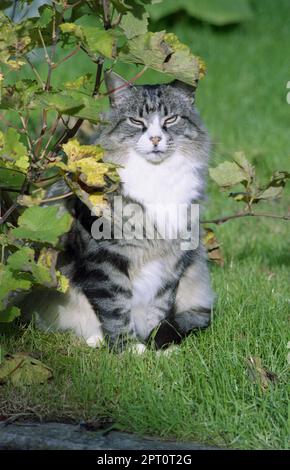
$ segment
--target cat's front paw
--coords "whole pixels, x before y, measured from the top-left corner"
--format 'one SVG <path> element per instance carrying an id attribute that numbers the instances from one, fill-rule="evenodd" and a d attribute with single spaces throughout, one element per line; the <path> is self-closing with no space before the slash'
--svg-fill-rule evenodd
<path id="1" fill-rule="evenodd" d="M 126 349 L 136 355 L 141 355 L 145 353 L 147 349 L 146 345 L 145 345 L 142 343 L 136 343 L 131 345 Z"/>
<path id="2" fill-rule="evenodd" d="M 95 348 L 99 348 L 102 346 L 103 342 L 103 336 L 96 334 L 97 335 L 93 335 L 86 339 L 86 342 L 89 347 Z"/>

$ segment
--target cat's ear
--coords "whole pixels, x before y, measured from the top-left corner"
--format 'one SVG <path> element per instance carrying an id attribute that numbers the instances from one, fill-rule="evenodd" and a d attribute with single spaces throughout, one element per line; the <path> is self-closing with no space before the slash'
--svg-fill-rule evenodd
<path id="1" fill-rule="evenodd" d="M 107 88 L 109 98 L 112 106 L 117 105 L 127 97 L 133 87 L 131 83 L 124 79 L 119 75 L 112 71 L 104 72 L 105 83 Z"/>
<path id="2" fill-rule="evenodd" d="M 174 80 L 170 85 L 177 89 L 188 97 L 193 104 L 195 100 L 195 94 L 197 86 L 197 82 L 196 81 L 196 86 L 193 86 L 183 82 L 179 80 Z"/>

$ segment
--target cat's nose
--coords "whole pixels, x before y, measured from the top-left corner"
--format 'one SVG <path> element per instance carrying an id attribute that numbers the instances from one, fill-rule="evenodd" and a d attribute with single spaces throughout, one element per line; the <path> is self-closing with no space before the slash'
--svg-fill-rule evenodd
<path id="1" fill-rule="evenodd" d="M 150 140 L 156 148 L 157 144 L 158 145 L 161 140 L 161 137 L 159 136 L 152 136 L 151 138 L 150 136 Z"/>

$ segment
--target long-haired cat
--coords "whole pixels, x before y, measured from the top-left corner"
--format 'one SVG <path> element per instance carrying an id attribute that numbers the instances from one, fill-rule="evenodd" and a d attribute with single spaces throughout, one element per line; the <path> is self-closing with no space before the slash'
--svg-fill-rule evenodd
<path id="1" fill-rule="evenodd" d="M 201 244 L 188 235 L 185 244 L 183 234 L 188 232 L 191 221 L 188 217 L 192 203 L 199 203 L 203 200 L 209 149 L 209 140 L 194 105 L 194 88 L 177 81 L 169 84 L 138 86 L 130 84 L 112 72 L 105 75 L 111 103 L 110 110 L 105 118 L 106 123 L 100 127 L 97 141 L 106 151 L 106 161 L 118 164 L 121 185 L 118 194 L 124 204 L 136 203 L 140 209 L 135 216 L 134 223 L 147 220 L 158 235 L 153 237 L 125 237 L 102 238 L 93 236 L 94 225 L 98 219 L 78 200 L 73 199 L 67 204 L 75 219 L 73 227 L 65 239 L 65 250 L 59 257 L 59 267 L 70 280 L 70 288 L 67 294 L 44 291 L 39 291 L 32 296 L 33 309 L 38 323 L 42 328 L 57 330 L 71 329 L 79 336 L 83 336 L 89 345 L 98 347 L 106 338 L 111 346 L 122 348 L 132 339 L 144 344 L 153 338 L 155 345 L 160 348 L 171 342 L 176 342 L 193 330 L 207 327 L 210 322 L 214 295 L 211 289 L 205 251 Z M 64 185 L 58 183 L 49 190 L 48 198 L 65 192 Z M 119 217 L 119 224 L 128 222 L 128 215 Z"/>

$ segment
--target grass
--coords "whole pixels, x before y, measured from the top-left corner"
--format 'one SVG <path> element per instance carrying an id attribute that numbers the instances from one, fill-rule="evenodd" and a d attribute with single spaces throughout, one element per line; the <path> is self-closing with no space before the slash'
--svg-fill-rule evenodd
<path id="1" fill-rule="evenodd" d="M 208 330 L 186 339 L 178 351 L 170 357 L 158 356 L 150 351 L 143 357 L 137 357 L 127 352 L 122 357 L 111 354 L 105 349 L 97 351 L 88 348 L 70 334 L 45 334 L 30 327 L 8 326 L 3 332 L 1 342 L 7 351 L 30 351 L 54 369 L 54 379 L 46 385 L 15 389 L 8 385 L 0 387 L 0 415 L 8 416 L 23 413 L 25 417 L 36 417 L 48 420 L 95 421 L 102 417 L 111 418 L 118 428 L 133 432 L 183 440 L 197 439 L 201 441 L 228 447 L 254 449 L 284 449 L 289 447 L 289 431 L 287 425 L 288 388 L 287 343 L 289 339 L 289 230 L 287 222 L 268 219 L 237 219 L 216 228 L 216 233 L 223 246 L 225 267 L 211 266 L 214 287 L 218 295 L 214 321 Z M 262 179 L 268 178 L 274 169 L 287 169 L 290 146 L 289 122 L 290 108 L 286 101 L 286 84 L 290 77 L 287 48 L 290 38 L 290 31 L 285 19 L 290 12 L 289 2 L 285 0 L 255 0 L 255 20 L 221 31 L 184 18 L 182 23 L 169 26 L 207 62 L 208 77 L 201 83 L 198 98 L 198 105 L 214 142 L 213 165 L 229 158 L 234 151 L 242 149 L 256 166 Z M 264 391 L 261 386 L 250 379 L 246 361 L 249 356 L 261 357 L 262 365 L 277 375 L 278 380 Z M 229 200 L 215 188 L 213 184 L 209 184 L 209 198 L 205 215 L 213 217 L 239 209 L 238 204 Z M 287 210 L 287 201 L 261 205 L 261 209 L 279 213 Z"/>

